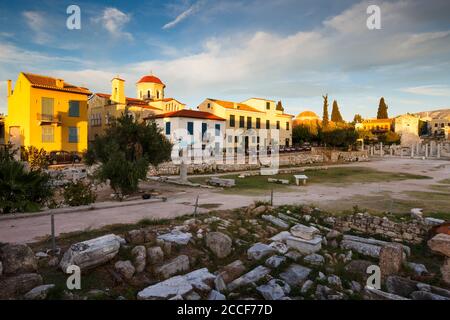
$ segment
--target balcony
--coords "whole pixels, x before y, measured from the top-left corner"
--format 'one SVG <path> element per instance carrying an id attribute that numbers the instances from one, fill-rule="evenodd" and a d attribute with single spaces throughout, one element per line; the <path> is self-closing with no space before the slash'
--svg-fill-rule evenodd
<path id="1" fill-rule="evenodd" d="M 55 124 L 60 125 L 62 121 L 61 119 L 61 115 L 60 114 L 56 115 L 48 114 L 42 114 L 38 113 L 37 115 L 37 119 L 40 123 L 41 125 L 44 124 Z"/>

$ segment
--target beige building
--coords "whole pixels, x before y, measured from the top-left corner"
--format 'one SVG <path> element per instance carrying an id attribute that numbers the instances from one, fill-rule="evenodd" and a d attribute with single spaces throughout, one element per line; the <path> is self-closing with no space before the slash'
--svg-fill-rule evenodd
<path id="1" fill-rule="evenodd" d="M 272 100 L 257 98 L 252 98 L 239 103 L 208 98 L 199 105 L 198 110 L 211 113 L 226 120 L 226 129 L 234 129 L 235 133 L 231 136 L 225 136 L 228 144 L 233 143 L 237 146 L 239 144 L 243 144 L 246 150 L 251 146 L 255 146 L 257 150 L 260 147 L 267 147 L 273 144 L 271 140 L 277 138 L 280 146 L 288 146 L 292 145 L 292 120 L 293 116 L 285 113 L 282 107 L 277 107 L 277 103 Z M 259 136 L 264 136 L 260 130 L 263 129 L 268 129 L 267 134 L 261 141 Z M 277 130 L 276 134 L 271 130 Z"/>
<path id="2" fill-rule="evenodd" d="M 419 136 L 419 124 L 420 118 L 416 116 L 410 114 L 406 114 L 396 117 L 394 120 L 394 129 L 396 133 L 400 135 L 405 134 L 412 134 L 418 136 Z"/>
<path id="3" fill-rule="evenodd" d="M 449 139 L 450 129 L 450 116 L 448 116 L 443 118 L 431 119 L 430 123 L 430 127 L 431 133 L 434 136 L 443 136 L 447 139 Z"/>
<path id="4" fill-rule="evenodd" d="M 165 98 L 165 84 L 158 78 L 152 75 L 148 75 L 141 78 L 136 84 L 136 94 L 138 98 L 125 97 L 125 80 L 115 77 L 111 82 L 111 94 L 101 93 L 96 93 L 91 96 L 88 103 L 89 133 L 88 140 L 92 141 L 97 135 L 101 135 L 109 125 L 112 119 L 120 116 L 127 108 L 129 113 L 138 119 L 144 119 L 154 115 L 181 110 L 185 108 L 184 104 L 173 98 Z"/>

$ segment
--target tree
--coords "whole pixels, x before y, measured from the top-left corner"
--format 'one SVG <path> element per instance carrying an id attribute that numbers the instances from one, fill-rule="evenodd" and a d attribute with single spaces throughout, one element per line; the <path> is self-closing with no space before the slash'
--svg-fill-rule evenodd
<path id="1" fill-rule="evenodd" d="M 354 124 L 358 123 L 362 123 L 363 119 L 361 115 L 359 114 L 355 114 L 353 121 Z"/>
<path id="2" fill-rule="evenodd" d="M 388 107 L 385 101 L 383 96 L 380 100 L 377 115 L 377 119 L 388 119 Z"/>
<path id="3" fill-rule="evenodd" d="M 352 145 L 354 145 L 358 137 L 358 133 L 352 128 L 339 128 L 334 130 L 322 131 L 322 141 L 326 144 L 330 146 L 337 147 L 344 147 L 346 148 Z"/>
<path id="4" fill-rule="evenodd" d="M 378 135 L 378 141 L 383 142 L 383 144 L 399 144 L 401 140 L 401 139 L 400 135 L 392 131 L 388 131 L 388 132 Z"/>
<path id="5" fill-rule="evenodd" d="M 322 124 L 325 129 L 327 127 L 329 123 L 328 106 L 328 94 L 324 96 L 323 97 L 324 101 L 323 108 L 323 120 Z"/>
<path id="6" fill-rule="evenodd" d="M 293 128 L 292 137 L 293 143 L 296 144 L 300 144 L 304 142 L 311 142 L 313 139 L 313 135 L 310 130 L 310 127 L 303 125 L 298 125 Z"/>
<path id="7" fill-rule="evenodd" d="M 50 183 L 50 175 L 39 169 L 30 171 L 26 169 L 23 163 L 15 160 L 13 156 L 13 152 L 10 144 L 0 151 L 0 212 L 5 213 L 24 212 L 37 211 L 51 199 L 53 195 L 53 189 Z"/>
<path id="8" fill-rule="evenodd" d="M 280 111 L 284 111 L 284 109 L 282 105 L 282 102 L 280 101 L 278 101 L 276 108 L 276 110 Z"/>
<path id="9" fill-rule="evenodd" d="M 343 123 L 344 121 L 341 114 L 339 110 L 339 108 L 338 104 L 336 100 L 335 101 L 334 99 L 332 108 L 331 121 L 332 121 L 336 123 Z"/>
<path id="10" fill-rule="evenodd" d="M 172 145 L 163 134 L 161 130 L 152 119 L 145 123 L 141 122 L 129 115 L 127 109 L 123 115 L 117 119 L 113 119 L 110 126 L 102 136 L 97 136 L 85 156 L 85 161 L 89 165 L 99 162 L 101 163 L 100 167 L 96 170 L 95 175 L 97 179 L 103 182 L 109 181 L 111 187 L 120 200 L 123 196 L 137 191 L 139 181 L 146 179 L 149 164 L 156 166 L 162 162 L 170 160 Z"/>

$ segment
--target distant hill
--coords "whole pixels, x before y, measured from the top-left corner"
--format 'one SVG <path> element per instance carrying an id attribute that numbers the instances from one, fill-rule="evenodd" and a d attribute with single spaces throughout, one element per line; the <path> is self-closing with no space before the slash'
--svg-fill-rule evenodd
<path id="1" fill-rule="evenodd" d="M 413 113 L 421 117 L 426 117 L 427 115 L 432 118 L 444 118 L 450 116 L 450 108 L 446 108 L 448 109 L 443 109 L 428 111 Z"/>

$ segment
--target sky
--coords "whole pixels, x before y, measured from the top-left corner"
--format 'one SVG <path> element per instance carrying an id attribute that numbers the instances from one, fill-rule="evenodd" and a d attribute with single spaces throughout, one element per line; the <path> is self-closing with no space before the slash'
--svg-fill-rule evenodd
<path id="1" fill-rule="evenodd" d="M 385 97 L 391 116 L 412 112 L 450 108 L 450 0 L 361 1 L 343 0 L 257 0 L 75 1 L 53 0 L 31 1 L 0 1 L 0 113 L 7 113 L 6 80 L 11 78 L 15 82 L 20 71 L 42 74 L 61 78 L 73 84 L 87 87 L 93 92 L 111 92 L 110 80 L 117 75 L 126 80 L 126 94 L 135 98 L 135 83 L 144 75 L 152 73 L 160 78 L 166 85 L 166 95 L 186 103 L 189 108 L 196 108 L 206 97 L 240 102 L 254 96 L 281 101 L 286 112 L 295 115 L 307 109 L 322 115 L 323 95 L 328 94 L 330 103 L 337 99 L 343 117 L 350 122 L 356 112 L 366 118 L 375 117 L 380 97 Z M 66 26 L 68 5 L 77 4 L 81 11 L 81 30 L 69 30 Z M 367 10 L 369 5 L 379 5 L 381 16 L 381 30 L 368 30 L 366 22 L 369 17 Z"/>

